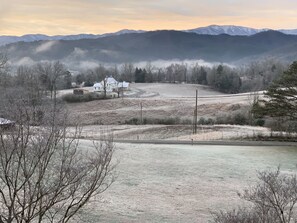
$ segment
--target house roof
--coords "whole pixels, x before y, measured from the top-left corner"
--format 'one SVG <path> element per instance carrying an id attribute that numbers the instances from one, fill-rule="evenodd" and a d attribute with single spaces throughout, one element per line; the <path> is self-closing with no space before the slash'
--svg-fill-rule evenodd
<path id="1" fill-rule="evenodd" d="M 100 83 L 95 83 L 93 86 L 93 87 L 100 88 L 102 87 L 102 84 Z"/>
<path id="2" fill-rule="evenodd" d="M 111 84 L 117 84 L 118 82 L 111 76 L 107 78 L 106 79 L 106 83 Z"/>

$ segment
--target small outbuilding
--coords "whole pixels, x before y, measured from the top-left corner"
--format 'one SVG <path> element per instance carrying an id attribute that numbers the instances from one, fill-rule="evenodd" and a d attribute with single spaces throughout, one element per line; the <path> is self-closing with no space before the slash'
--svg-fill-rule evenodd
<path id="1" fill-rule="evenodd" d="M 9 119 L 0 118 L 0 129 L 7 129 L 12 127 L 16 124 L 15 123 L 14 121 L 7 120 Z"/>
<path id="2" fill-rule="evenodd" d="M 129 90 L 129 87 L 130 83 L 128 82 L 122 81 L 124 82 L 119 82 L 118 85 L 118 89 L 121 90 Z"/>
<path id="3" fill-rule="evenodd" d="M 88 90 L 82 89 L 74 89 L 73 92 L 74 95 L 85 95 L 83 94 L 90 92 Z"/>

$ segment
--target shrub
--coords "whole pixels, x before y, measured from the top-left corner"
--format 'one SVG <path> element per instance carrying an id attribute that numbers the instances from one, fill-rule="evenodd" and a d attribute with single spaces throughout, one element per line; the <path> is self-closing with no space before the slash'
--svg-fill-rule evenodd
<path id="1" fill-rule="evenodd" d="M 198 122 L 199 125 L 205 125 L 206 121 L 204 117 L 201 117 Z"/>
<path id="2" fill-rule="evenodd" d="M 275 171 L 265 171 L 257 173 L 259 182 L 254 186 L 249 189 L 244 190 L 242 194 L 238 194 L 240 198 L 250 203 L 248 208 L 242 208 L 240 207 L 234 210 L 225 212 L 221 211 L 214 213 L 213 223 L 254 223 L 258 222 L 277 223 L 289 223 L 297 221 L 296 213 L 297 195 L 297 179 L 296 174 L 282 174 L 279 168 Z"/>
<path id="3" fill-rule="evenodd" d="M 68 94 L 65 95 L 61 98 L 65 101 L 69 103 L 86 102 L 92 101 L 95 100 L 100 100 L 104 99 L 104 96 L 100 94 L 93 92 L 89 92 L 91 93 L 86 93 L 82 95 Z M 108 99 L 112 98 L 113 95 L 107 95 L 105 99 Z"/>
<path id="4" fill-rule="evenodd" d="M 127 120 L 126 119 L 125 124 L 137 125 L 140 124 L 140 120 L 137 118 L 133 118 L 129 120 Z"/>
<path id="5" fill-rule="evenodd" d="M 203 117 L 201 117 L 198 122 L 199 125 L 212 125 L 216 122 L 214 120 L 210 118 L 206 119 Z"/>
<path id="6" fill-rule="evenodd" d="M 233 119 L 234 124 L 239 125 L 243 125 L 248 124 L 247 118 L 242 114 L 240 113 L 236 113 Z"/>
<path id="7" fill-rule="evenodd" d="M 209 125 L 213 125 L 215 122 L 212 118 L 208 118 L 206 121 L 206 124 Z"/>
<path id="8" fill-rule="evenodd" d="M 215 124 L 223 124 L 240 125 L 245 125 L 249 124 L 248 121 L 248 119 L 245 114 L 240 113 L 236 113 L 236 114 L 224 116 L 220 116 L 216 118 Z"/>
<path id="9" fill-rule="evenodd" d="M 292 121 L 288 123 L 287 131 L 290 132 L 297 132 L 297 122 L 296 121 Z"/>
<path id="10" fill-rule="evenodd" d="M 254 121 L 254 125 L 257 126 L 264 126 L 265 122 L 265 120 L 263 119 L 257 119 Z"/>
<path id="11" fill-rule="evenodd" d="M 179 122 L 182 122 L 179 124 L 187 125 L 191 125 L 192 124 L 192 120 L 188 119 L 183 119 Z"/>

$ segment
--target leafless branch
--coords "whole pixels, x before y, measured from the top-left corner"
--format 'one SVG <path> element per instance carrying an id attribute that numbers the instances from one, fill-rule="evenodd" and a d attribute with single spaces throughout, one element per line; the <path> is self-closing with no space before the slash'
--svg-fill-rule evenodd
<path id="1" fill-rule="evenodd" d="M 0 129 L 0 222 L 68 222 L 95 196 L 105 191 L 111 184 L 114 180 L 113 174 L 114 170 L 114 165 L 112 160 L 114 151 L 113 137 L 108 134 L 100 142 L 94 143 L 94 148 L 88 152 L 82 151 L 79 147 L 79 140 L 80 128 L 77 127 L 74 133 L 69 133 L 67 125 L 67 114 L 56 106 L 49 104 L 45 104 L 35 105 L 44 113 L 39 123 L 39 126 L 32 126 L 32 109 L 26 97 L 22 99 L 21 95 L 9 99 L 2 111 L 16 122 L 15 126 L 8 130 Z"/>

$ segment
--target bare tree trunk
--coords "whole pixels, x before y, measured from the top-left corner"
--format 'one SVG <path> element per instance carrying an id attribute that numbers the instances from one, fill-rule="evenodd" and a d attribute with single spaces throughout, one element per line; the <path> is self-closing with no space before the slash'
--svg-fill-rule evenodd
<path id="1" fill-rule="evenodd" d="M 16 121 L 15 128 L 8 131 L 0 129 L 0 222 L 45 222 L 45 220 L 51 218 L 53 222 L 67 222 L 77 215 L 79 210 L 86 206 L 91 198 L 105 191 L 111 184 L 114 180 L 113 174 L 114 166 L 112 160 L 114 149 L 113 139 L 111 135 L 94 144 L 94 148 L 87 153 L 80 150 L 78 140 L 80 133 L 80 128 L 77 127 L 74 131 L 69 132 L 67 125 L 67 120 L 68 114 L 60 108 L 56 100 L 56 94 L 54 94 L 54 101 L 50 100 L 49 104 L 40 105 L 39 109 L 43 111 L 44 115 L 38 127 L 31 127 L 32 108 L 24 97 L 22 97 L 27 94 L 13 95 L 6 108 L 1 108 L 12 120 Z"/>
<path id="2" fill-rule="evenodd" d="M 106 81 L 107 83 L 107 79 L 106 77 L 103 81 L 104 83 L 103 87 L 104 93 L 104 99 L 106 99 L 107 93 L 107 86 L 105 85 L 107 85 Z"/>

